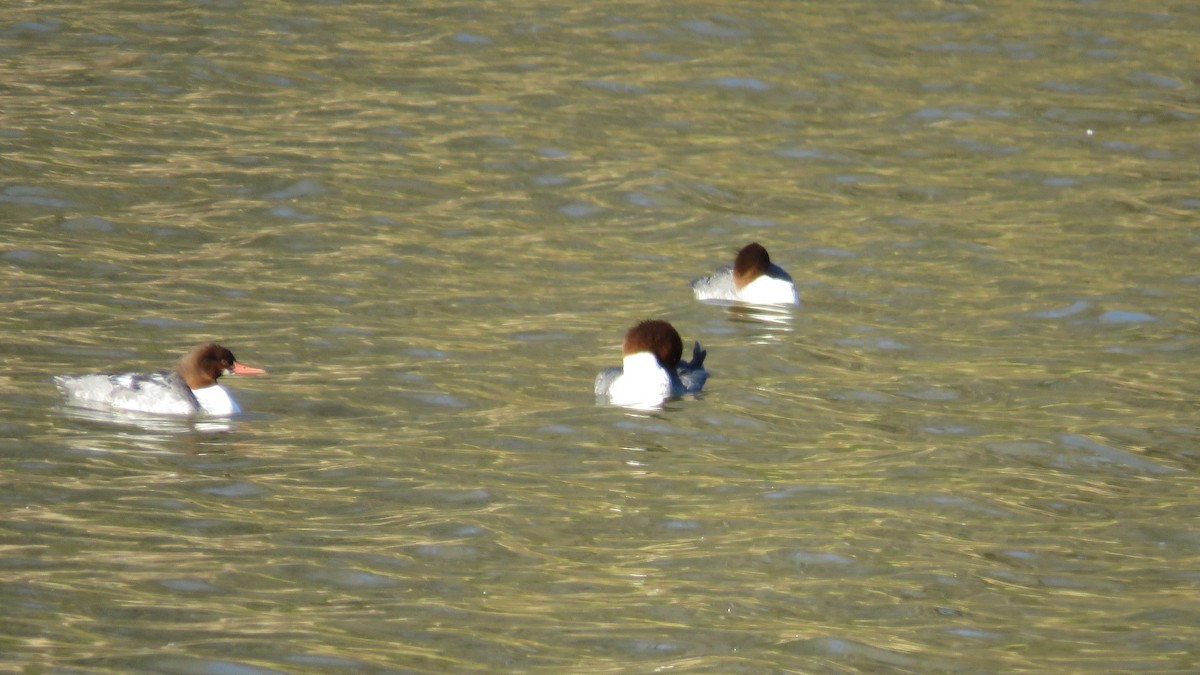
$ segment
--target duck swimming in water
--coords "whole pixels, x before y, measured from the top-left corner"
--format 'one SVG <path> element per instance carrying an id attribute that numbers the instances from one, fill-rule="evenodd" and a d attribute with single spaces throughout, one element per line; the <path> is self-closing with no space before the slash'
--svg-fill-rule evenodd
<path id="1" fill-rule="evenodd" d="M 240 412 L 239 406 L 217 381 L 222 375 L 248 375 L 265 374 L 265 370 L 245 365 L 238 361 L 229 349 L 215 343 L 206 343 L 193 348 L 170 370 L 150 373 L 94 374 L 78 376 L 55 376 L 54 382 L 69 404 L 91 408 L 110 409 L 154 414 L 188 416 L 200 414 L 215 416 L 229 416 Z"/>
<path id="2" fill-rule="evenodd" d="M 742 248 L 738 253 L 733 264 L 724 266 L 712 274 L 693 280 L 690 284 L 698 300 L 723 300 L 762 305 L 799 305 L 799 296 L 791 277 L 780 267 L 772 262 L 765 247 L 755 242 Z"/>
<path id="3" fill-rule="evenodd" d="M 607 368 L 596 377 L 594 392 L 598 401 L 633 407 L 656 407 L 669 398 L 700 392 L 709 374 L 703 367 L 706 353 L 696 341 L 691 361 L 682 361 L 682 339 L 674 327 L 668 322 L 660 320 L 645 320 L 630 328 L 623 339 L 623 366 Z"/>

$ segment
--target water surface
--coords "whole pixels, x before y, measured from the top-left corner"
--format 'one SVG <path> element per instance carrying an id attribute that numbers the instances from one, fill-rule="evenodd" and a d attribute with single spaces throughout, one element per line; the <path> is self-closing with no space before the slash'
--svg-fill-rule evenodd
<path id="1" fill-rule="evenodd" d="M 1200 352 L 1196 51 L 1200 14 L 1190 3 L 1019 2 L 1002 5 L 867 1 L 844 3 L 483 3 L 25 3 L 0 18 L 0 463 L 1 663 L 10 668 L 81 672 L 797 672 L 1194 671 L 1200 664 L 1197 377 Z M 164 367 L 195 342 L 217 338 L 270 377 L 228 379 L 246 414 L 230 422 L 115 419 L 61 408 L 50 375 Z M 662 317 L 709 350 L 706 392 L 650 413 L 594 405 L 591 378 L 618 359 L 623 330 L 641 318 Z M 756 239 L 798 280 L 803 306 L 771 313 L 693 302 L 686 284 Z"/>

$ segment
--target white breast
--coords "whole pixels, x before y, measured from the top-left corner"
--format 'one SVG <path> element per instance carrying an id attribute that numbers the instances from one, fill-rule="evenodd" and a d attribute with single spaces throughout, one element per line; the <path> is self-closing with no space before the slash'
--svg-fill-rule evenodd
<path id="1" fill-rule="evenodd" d="M 191 390 L 199 403 L 202 410 L 205 414 L 216 416 L 229 416 L 240 412 L 240 408 L 221 385 L 213 385 L 206 388 Z"/>
<path id="2" fill-rule="evenodd" d="M 615 380 L 609 390 L 610 402 L 616 405 L 638 407 L 659 405 L 671 395 L 671 384 L 669 375 L 659 364 L 654 355 L 647 351 L 629 355 L 624 358 L 622 375 Z"/>
<path id="3" fill-rule="evenodd" d="M 794 305 L 799 303 L 799 297 L 793 282 L 783 279 L 772 277 L 764 274 L 742 288 L 738 292 L 738 300 L 753 304 L 787 304 Z"/>

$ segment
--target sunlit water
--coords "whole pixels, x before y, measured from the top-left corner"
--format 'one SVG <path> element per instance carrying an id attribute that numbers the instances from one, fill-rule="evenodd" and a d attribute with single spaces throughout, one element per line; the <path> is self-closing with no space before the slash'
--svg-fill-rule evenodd
<path id="1" fill-rule="evenodd" d="M 1200 424 L 1200 255 L 1195 5 L 1103 2 L 630 3 L 17 3 L 0 14 L 0 476 L 0 668 L 201 673 L 526 671 L 563 672 L 1189 671 L 1200 667 Z M 233 422 L 114 417 L 60 407 L 52 374 L 163 368 L 193 344 L 215 338 L 270 376 L 226 380 L 246 412 Z M 709 350 L 705 393 L 647 413 L 594 405 L 593 376 L 618 361 L 624 329 L 641 318 L 662 317 Z M 686 285 L 756 239 L 797 279 L 804 304 L 791 311 L 696 304 Z"/>

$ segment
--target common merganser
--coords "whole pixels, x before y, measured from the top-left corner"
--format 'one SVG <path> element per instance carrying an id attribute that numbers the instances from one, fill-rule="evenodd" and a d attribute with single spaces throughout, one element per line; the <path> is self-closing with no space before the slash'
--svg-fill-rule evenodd
<path id="1" fill-rule="evenodd" d="M 104 408 L 164 415 L 196 415 L 227 416 L 239 413 L 241 409 L 224 388 L 217 383 L 217 378 L 227 374 L 249 375 L 264 374 L 265 370 L 239 363 L 230 350 L 216 343 L 206 343 L 193 348 L 175 366 L 173 370 L 150 373 L 98 374 L 54 377 L 55 384 L 69 403 L 90 408 Z"/>
<path id="2" fill-rule="evenodd" d="M 623 406 L 638 407 L 657 407 L 666 399 L 700 391 L 709 375 L 703 366 L 706 353 L 697 341 L 694 345 L 692 361 L 681 361 L 683 345 L 680 335 L 670 323 L 660 320 L 645 320 L 630 328 L 624 337 L 623 352 L 623 367 L 608 367 L 597 376 L 594 387 L 597 400 Z"/>
<path id="3" fill-rule="evenodd" d="M 693 280 L 690 284 L 698 300 L 728 300 L 761 305 L 799 305 L 799 296 L 791 277 L 781 268 L 771 262 L 767 250 L 756 242 L 744 247 L 739 251 L 733 264 L 725 266 L 710 275 Z"/>

